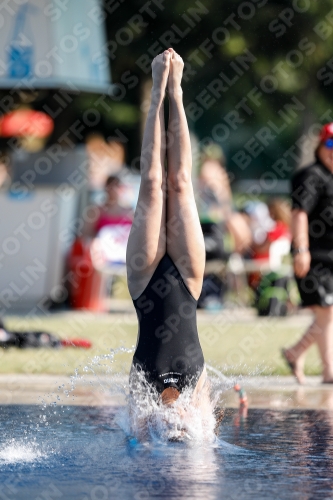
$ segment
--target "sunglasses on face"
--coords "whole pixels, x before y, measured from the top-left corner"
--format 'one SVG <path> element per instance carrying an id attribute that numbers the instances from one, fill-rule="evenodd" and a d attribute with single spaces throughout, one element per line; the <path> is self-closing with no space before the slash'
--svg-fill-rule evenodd
<path id="1" fill-rule="evenodd" d="M 329 149 L 333 149 L 333 138 L 330 138 L 324 141 L 324 143 L 325 147 Z"/>

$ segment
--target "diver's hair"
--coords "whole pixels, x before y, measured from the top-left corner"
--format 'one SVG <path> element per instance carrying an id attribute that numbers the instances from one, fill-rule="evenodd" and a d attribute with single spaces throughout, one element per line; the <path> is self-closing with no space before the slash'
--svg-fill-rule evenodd
<path id="1" fill-rule="evenodd" d="M 161 399 L 162 403 L 166 405 L 170 405 L 172 404 L 179 398 L 180 394 L 180 393 L 176 388 L 172 387 L 167 387 L 169 388 L 164 389 L 162 393 L 161 394 Z"/>

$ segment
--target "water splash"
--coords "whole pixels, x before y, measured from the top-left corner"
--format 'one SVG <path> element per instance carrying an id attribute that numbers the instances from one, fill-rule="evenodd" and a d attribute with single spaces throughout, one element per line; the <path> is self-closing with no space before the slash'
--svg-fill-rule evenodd
<path id="1" fill-rule="evenodd" d="M 67 394 L 72 393 L 75 389 L 76 385 L 79 380 L 83 380 L 85 375 L 93 375 L 101 389 L 111 392 L 118 392 L 123 389 L 124 374 L 120 373 L 115 373 L 114 368 L 114 363 L 119 361 L 121 354 L 132 354 L 134 351 L 134 345 L 130 348 L 121 347 L 114 349 L 110 349 L 110 354 L 97 355 L 90 359 L 90 360 L 82 369 L 83 374 L 80 374 L 80 368 L 75 369 L 74 375 L 70 377 L 71 383 L 71 387 Z M 107 382 L 105 378 L 106 375 L 110 377 L 110 378 Z M 128 369 L 126 371 L 128 374 Z"/>
<path id="2" fill-rule="evenodd" d="M 33 442 L 27 443 L 21 440 L 10 439 L 1 445 L 0 450 L 0 463 L 4 464 L 25 463 L 29 463 L 38 461 L 43 458 L 46 458 L 47 456 L 39 447 L 36 443 Z"/>
<path id="3" fill-rule="evenodd" d="M 207 442 L 211 443 L 215 441 L 216 418 L 214 411 L 214 400 L 211 396 L 210 386 L 208 381 L 194 398 L 193 389 L 189 388 L 181 392 L 179 398 L 171 405 L 164 405 L 154 386 L 150 385 L 141 371 L 135 371 L 135 383 L 131 388 L 127 400 L 127 408 L 119 416 L 117 420 L 118 425 L 123 429 L 128 436 L 133 436 L 141 442 L 151 441 L 165 444 L 171 442 L 202 443 Z"/>
<path id="4" fill-rule="evenodd" d="M 119 410 L 115 421 L 130 439 L 139 440 L 141 444 L 151 442 L 164 444 L 172 442 L 184 442 L 194 444 L 212 443 L 216 442 L 216 431 L 221 417 L 221 396 L 224 392 L 233 388 L 236 379 L 224 376 L 220 371 L 213 367 L 206 365 L 209 377 L 200 393 L 193 399 L 193 389 L 184 390 L 173 404 L 169 406 L 163 405 L 154 386 L 150 385 L 142 372 L 137 372 L 135 378 L 135 387 L 129 387 L 128 367 L 128 358 L 123 370 L 119 370 L 119 363 L 122 354 L 133 354 L 134 348 L 129 349 L 120 347 L 105 354 L 94 356 L 85 366 L 76 368 L 68 386 L 61 385 L 58 389 L 59 393 L 63 393 L 68 398 L 75 399 L 75 391 L 79 385 L 93 385 L 99 393 L 103 392 L 108 395 L 125 397 L 127 405 Z M 49 415 L 49 408 L 57 406 L 60 397 L 51 397 L 57 401 L 46 403 L 44 399 L 43 413 L 40 418 L 39 425 L 43 427 L 48 425 Z M 62 404 L 59 409 L 63 411 Z"/>

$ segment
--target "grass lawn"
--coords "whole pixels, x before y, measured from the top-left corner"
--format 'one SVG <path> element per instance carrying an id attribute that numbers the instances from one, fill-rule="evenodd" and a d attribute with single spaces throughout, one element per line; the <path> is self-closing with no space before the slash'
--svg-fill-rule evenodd
<path id="1" fill-rule="evenodd" d="M 66 374 L 72 375 L 76 369 L 78 373 L 100 372 L 105 374 L 111 371 L 128 372 L 132 354 L 128 353 L 116 353 L 114 359 L 111 351 L 120 347 L 131 348 L 136 343 L 137 326 L 135 317 L 130 314 L 95 315 L 91 313 L 60 313 L 41 318 L 25 318 L 14 316 L 6 318 L 6 325 L 9 329 L 26 330 L 44 330 L 66 338 L 80 337 L 90 339 L 93 343 L 93 348 L 89 350 L 74 348 L 50 349 L 33 349 L 21 350 L 14 348 L 0 350 L 0 373 Z M 205 357 L 207 363 L 221 370 L 226 374 L 263 375 L 285 375 L 291 373 L 280 356 L 281 348 L 292 344 L 302 334 L 308 321 L 303 318 L 282 319 L 251 319 L 247 322 L 243 320 L 228 319 L 217 314 L 200 320 L 198 324 L 201 342 Z M 320 374 L 321 368 L 320 361 L 315 348 L 311 348 L 307 357 L 306 374 Z"/>

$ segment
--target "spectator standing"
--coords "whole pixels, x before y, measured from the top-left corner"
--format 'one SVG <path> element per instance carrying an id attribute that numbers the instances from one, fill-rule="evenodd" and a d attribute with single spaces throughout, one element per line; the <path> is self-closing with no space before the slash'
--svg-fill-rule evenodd
<path id="1" fill-rule="evenodd" d="M 293 204 L 292 219 L 292 226 L 294 269 L 303 306 L 311 308 L 314 313 L 314 321 L 300 340 L 293 346 L 282 351 L 284 357 L 299 383 L 304 383 L 304 360 L 307 349 L 315 342 L 318 346 L 323 368 L 323 383 L 333 383 L 333 213 L 333 123 L 325 124 L 320 132 L 319 143 L 315 152 L 315 161 L 312 165 L 297 172 L 293 179 L 292 188 L 292 200 Z"/>

